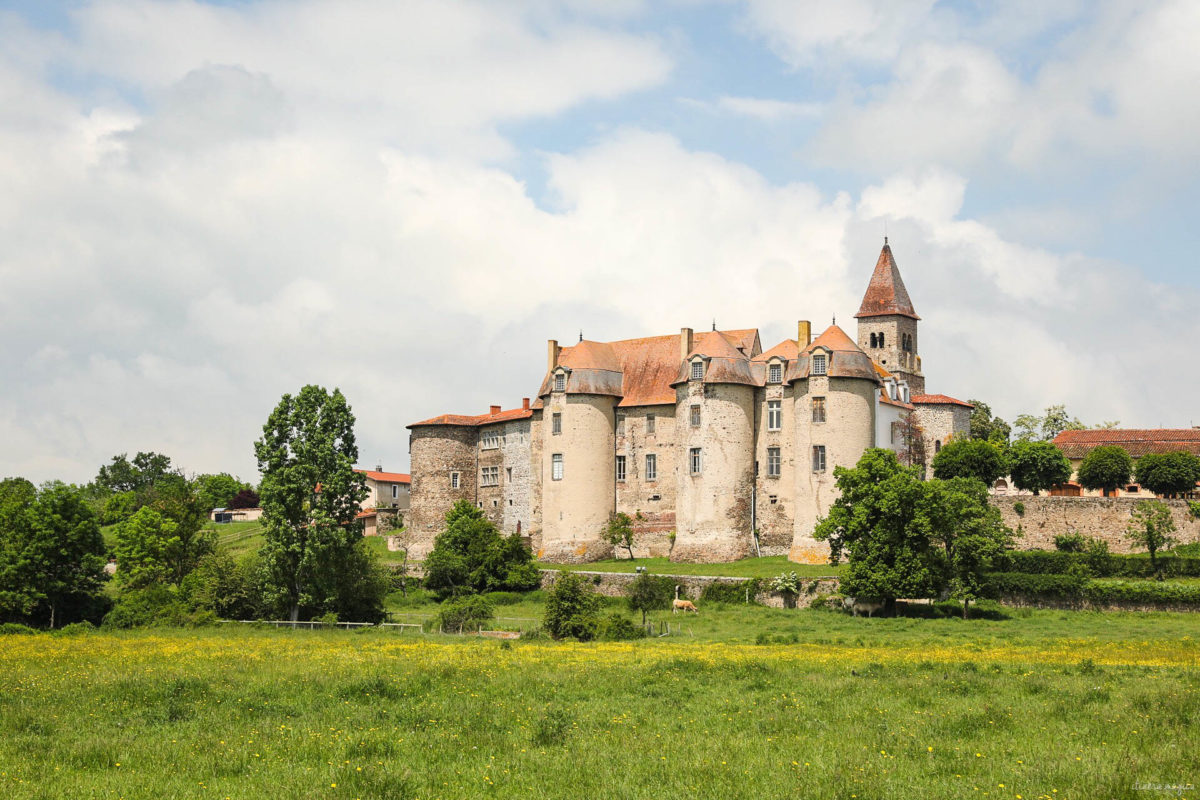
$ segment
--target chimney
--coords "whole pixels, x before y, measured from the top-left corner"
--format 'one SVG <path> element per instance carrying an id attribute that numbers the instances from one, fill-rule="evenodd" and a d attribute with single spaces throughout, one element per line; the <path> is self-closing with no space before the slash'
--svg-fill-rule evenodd
<path id="1" fill-rule="evenodd" d="M 496 415 L 500 413 L 502 408 L 500 405 L 491 405 L 489 413 L 491 415 Z"/>
<path id="2" fill-rule="evenodd" d="M 681 329 L 680 344 L 681 353 L 680 354 L 680 361 L 684 361 L 693 349 L 693 329 L 685 327 Z"/>
<path id="3" fill-rule="evenodd" d="M 557 340 L 548 340 L 548 371 L 553 371 L 558 365 L 559 348 Z"/>
<path id="4" fill-rule="evenodd" d="M 376 467 L 376 471 L 378 472 L 382 472 L 383 471 L 383 467 L 381 463 L 377 463 Z"/>
<path id="5" fill-rule="evenodd" d="M 811 322 L 807 320 L 800 320 L 798 324 L 797 344 L 800 350 L 804 349 L 812 342 L 811 327 Z"/>
<path id="6" fill-rule="evenodd" d="M 530 398 L 527 397 L 522 399 L 522 410 L 530 410 Z"/>

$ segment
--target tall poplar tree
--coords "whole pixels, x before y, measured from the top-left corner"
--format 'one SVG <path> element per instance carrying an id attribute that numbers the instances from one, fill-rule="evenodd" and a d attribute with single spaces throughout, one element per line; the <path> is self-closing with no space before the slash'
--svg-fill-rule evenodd
<path id="1" fill-rule="evenodd" d="M 343 394 L 336 388 L 331 393 L 316 385 L 307 385 L 296 395 L 285 394 L 270 416 L 254 448 L 262 478 L 260 489 L 266 540 L 262 554 L 267 601 L 294 620 L 330 612 L 362 619 L 381 617 L 386 581 L 363 543 L 363 525 L 356 517 L 368 492 L 362 475 L 353 471 L 358 454 L 354 431 L 354 416 Z"/>

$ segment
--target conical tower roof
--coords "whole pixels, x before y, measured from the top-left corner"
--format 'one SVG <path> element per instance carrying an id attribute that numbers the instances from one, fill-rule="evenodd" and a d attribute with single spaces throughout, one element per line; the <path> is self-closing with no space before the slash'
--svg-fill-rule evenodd
<path id="1" fill-rule="evenodd" d="M 903 281 L 889 245 L 885 236 L 885 242 L 876 264 L 874 271 L 856 318 L 897 315 L 920 319 L 916 313 Z"/>

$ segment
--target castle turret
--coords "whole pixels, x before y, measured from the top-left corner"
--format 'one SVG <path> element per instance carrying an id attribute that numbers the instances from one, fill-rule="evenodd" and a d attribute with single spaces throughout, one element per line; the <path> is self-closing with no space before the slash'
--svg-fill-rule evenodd
<path id="1" fill-rule="evenodd" d="M 890 247 L 886 238 L 858 313 L 858 347 L 890 372 L 907 382 L 913 394 L 924 394 L 925 387 L 918 347 L 918 322 L 920 318 L 916 313 L 901 276 Z"/>
<path id="2" fill-rule="evenodd" d="M 801 352 L 786 379 L 792 385 L 795 434 L 794 534 L 789 559 L 804 563 L 826 563 L 829 556 L 828 543 L 815 541 L 812 536 L 817 520 L 826 514 L 837 494 L 833 473 L 834 466 L 854 466 L 865 450 L 874 446 L 876 396 L 880 381 L 870 357 L 857 346 L 842 329 L 833 324 Z"/>

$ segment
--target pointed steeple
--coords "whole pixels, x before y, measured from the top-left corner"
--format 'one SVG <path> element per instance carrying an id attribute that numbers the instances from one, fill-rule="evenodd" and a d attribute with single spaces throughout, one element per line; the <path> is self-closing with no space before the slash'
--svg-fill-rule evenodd
<path id="1" fill-rule="evenodd" d="M 916 313 L 903 281 L 889 245 L 885 236 L 885 241 L 863 300 L 856 318 L 897 315 L 920 319 Z"/>

